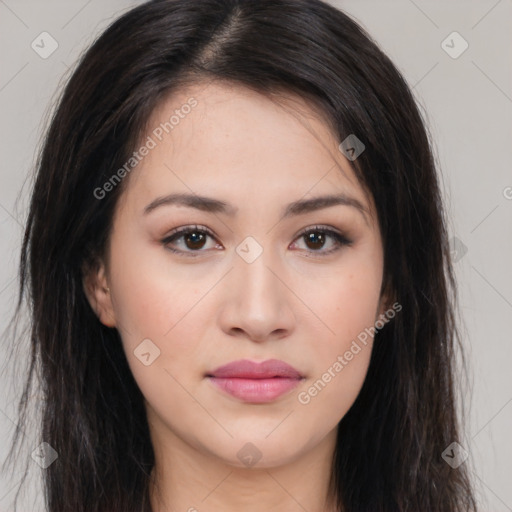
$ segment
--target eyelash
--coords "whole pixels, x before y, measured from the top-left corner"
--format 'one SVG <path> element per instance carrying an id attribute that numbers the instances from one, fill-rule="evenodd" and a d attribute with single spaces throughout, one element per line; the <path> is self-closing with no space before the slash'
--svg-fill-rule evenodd
<path id="1" fill-rule="evenodd" d="M 203 250 L 190 251 L 185 251 L 174 249 L 168 245 L 187 234 L 193 233 L 204 234 L 209 236 L 215 239 L 215 235 L 207 228 L 196 225 L 194 226 L 184 226 L 173 231 L 160 242 L 170 251 L 188 257 L 198 257 Z M 306 235 L 313 233 L 321 233 L 332 237 L 336 243 L 336 247 L 327 251 L 318 251 L 310 250 L 311 253 L 320 255 L 322 257 L 333 253 L 339 250 L 344 246 L 351 246 L 353 242 L 344 235 L 325 226 L 317 226 L 303 230 L 297 237 L 296 240 L 297 240 Z"/>

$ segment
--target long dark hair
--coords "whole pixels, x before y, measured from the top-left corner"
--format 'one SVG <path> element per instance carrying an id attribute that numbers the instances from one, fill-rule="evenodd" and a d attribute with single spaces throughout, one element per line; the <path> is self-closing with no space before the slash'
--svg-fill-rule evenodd
<path id="1" fill-rule="evenodd" d="M 142 395 L 130 371 L 117 331 L 101 324 L 88 303 L 81 283 L 85 269 L 92 268 L 104 254 L 111 227 L 114 209 L 128 178 L 100 200 L 94 194 L 130 157 L 147 126 L 149 116 L 167 94 L 187 84 L 220 78 L 267 94 L 282 91 L 300 95 L 319 108 L 339 141 L 354 133 L 367 147 L 352 165 L 361 184 L 375 201 L 384 245 L 384 290 L 390 290 L 404 309 L 376 335 L 368 374 L 358 398 L 339 424 L 330 485 L 340 510 L 348 512 L 431 511 L 466 511 L 477 510 L 466 464 L 454 469 L 441 457 L 444 450 L 459 437 L 455 359 L 461 344 L 456 325 L 456 297 L 446 223 L 431 142 L 419 109 L 403 77 L 363 29 L 344 13 L 319 0 L 152 0 L 131 10 L 114 22 L 82 57 L 65 88 L 51 120 L 39 158 L 20 260 L 18 314 L 24 299 L 29 306 L 31 354 L 28 374 L 19 408 L 19 426 L 14 437 L 9 458 L 13 458 L 26 417 L 28 395 L 35 375 L 39 376 L 42 393 L 40 438 L 58 452 L 58 459 L 43 471 L 48 512 L 149 512 L 149 479 L 154 460 Z"/>

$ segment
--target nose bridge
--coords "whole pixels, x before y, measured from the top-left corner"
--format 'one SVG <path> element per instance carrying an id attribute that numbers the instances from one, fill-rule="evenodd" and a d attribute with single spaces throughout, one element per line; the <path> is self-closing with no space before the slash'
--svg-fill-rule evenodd
<path id="1" fill-rule="evenodd" d="M 251 237 L 247 237 L 244 241 L 237 246 L 233 270 L 230 275 L 226 299 L 221 316 L 224 331 L 244 331 L 248 337 L 254 341 L 263 341 L 274 331 L 281 333 L 292 330 L 294 319 L 290 303 L 291 293 L 287 292 L 287 288 L 278 276 L 283 270 L 279 256 L 276 251 L 264 246 Z"/>
<path id="2" fill-rule="evenodd" d="M 253 237 L 248 237 L 236 248 L 237 258 L 235 265 L 235 274 L 240 286 L 241 295 L 240 300 L 245 298 L 257 300 L 263 300 L 267 304 L 278 301 L 282 291 L 279 288 L 283 286 L 275 274 L 279 274 L 280 270 L 279 259 L 270 247 L 265 247 Z"/>

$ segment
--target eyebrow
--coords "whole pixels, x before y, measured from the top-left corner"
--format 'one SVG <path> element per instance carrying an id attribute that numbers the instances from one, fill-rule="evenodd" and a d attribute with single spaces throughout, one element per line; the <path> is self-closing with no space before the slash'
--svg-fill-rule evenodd
<path id="1" fill-rule="evenodd" d="M 238 212 L 237 208 L 223 201 L 210 197 L 181 193 L 176 193 L 159 197 L 154 200 L 145 207 L 144 214 L 148 214 L 152 211 L 161 206 L 176 205 L 197 209 L 208 213 L 223 214 L 233 216 Z M 358 210 L 363 216 L 368 223 L 366 215 L 368 212 L 367 208 L 357 199 L 343 193 L 335 195 L 328 195 L 307 199 L 300 199 L 289 204 L 284 208 L 281 220 L 289 217 L 303 214 L 338 205 L 342 205 L 352 207 Z"/>

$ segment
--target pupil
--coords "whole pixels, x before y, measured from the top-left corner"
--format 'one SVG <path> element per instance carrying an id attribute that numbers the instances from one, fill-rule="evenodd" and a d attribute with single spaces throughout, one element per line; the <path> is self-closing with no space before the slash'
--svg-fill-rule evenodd
<path id="1" fill-rule="evenodd" d="M 317 246 L 312 248 L 321 248 L 324 242 L 324 235 L 321 233 L 315 232 L 317 233 L 311 233 L 307 235 L 307 242 L 305 243 L 314 243 L 312 244 Z"/>
<path id="2" fill-rule="evenodd" d="M 189 248 L 196 249 L 201 248 L 204 243 L 204 236 L 202 233 L 192 232 L 186 238 L 187 242 L 191 240 L 192 247 L 189 246 Z"/>
<path id="3" fill-rule="evenodd" d="M 204 244 L 204 234 L 195 232 L 191 232 L 187 237 L 186 235 L 187 246 L 192 249 L 196 249 L 201 248 Z M 322 247 L 325 241 L 322 233 L 317 232 L 306 235 L 306 244 L 312 244 L 312 248 L 317 249 Z"/>

